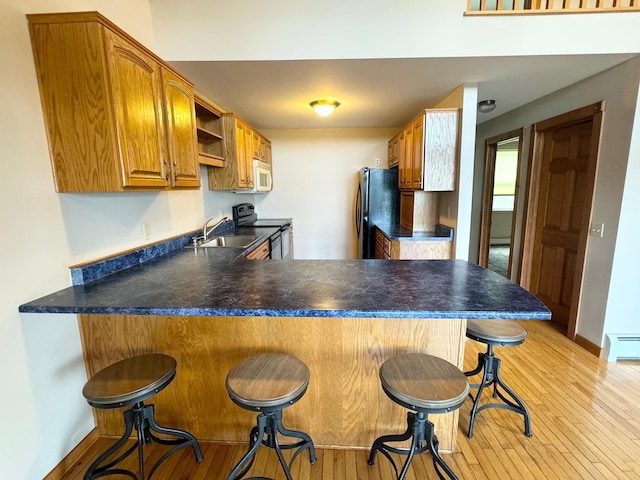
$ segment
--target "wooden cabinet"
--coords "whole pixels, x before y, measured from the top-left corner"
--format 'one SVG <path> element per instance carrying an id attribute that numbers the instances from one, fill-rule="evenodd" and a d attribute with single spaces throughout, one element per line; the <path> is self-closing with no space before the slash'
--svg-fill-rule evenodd
<path id="1" fill-rule="evenodd" d="M 210 190 L 247 190 L 253 188 L 253 177 L 252 162 L 253 142 L 252 129 L 240 118 L 232 113 L 224 113 L 222 116 L 223 138 L 225 164 L 223 168 L 208 168 L 208 182 Z"/>
<path id="2" fill-rule="evenodd" d="M 398 138 L 399 189 L 404 190 L 449 191 L 455 190 L 455 177 L 457 156 L 458 134 L 458 109 L 429 109 L 422 112 L 407 125 L 398 135 L 404 135 L 404 143 Z"/>
<path id="3" fill-rule="evenodd" d="M 271 164 L 271 145 L 270 141 L 257 131 L 253 130 L 253 159 L 255 159 L 266 163 Z"/>
<path id="4" fill-rule="evenodd" d="M 267 240 L 263 241 L 260 245 L 243 257 L 247 260 L 253 260 L 270 259 L 270 242 L 268 238 Z"/>
<path id="5" fill-rule="evenodd" d="M 222 116 L 221 112 L 203 97 L 195 94 L 195 104 L 196 124 L 198 144 L 198 155 L 199 163 L 214 167 L 224 167 L 225 160 L 224 155 Z"/>
<path id="6" fill-rule="evenodd" d="M 375 233 L 376 246 L 375 255 L 375 259 L 398 260 L 440 259 L 452 259 L 452 242 L 444 240 L 417 240 L 413 239 L 401 240 L 390 240 L 380 229 L 376 228 Z"/>
<path id="7" fill-rule="evenodd" d="M 400 137 L 400 133 L 397 133 L 388 143 L 388 168 L 392 168 L 398 166 L 399 164 L 398 149 L 398 145 Z"/>
<path id="8" fill-rule="evenodd" d="M 229 191 L 242 190 L 251 190 L 254 186 L 253 160 L 257 159 L 271 165 L 271 142 L 239 117 L 232 113 L 222 113 L 222 131 L 224 164 L 223 168 L 208 168 L 208 182 L 210 190 L 225 190 Z"/>
<path id="9" fill-rule="evenodd" d="M 413 164 L 413 130 L 411 124 L 403 130 L 401 136 L 402 140 L 402 155 L 399 156 L 399 189 L 403 190 L 405 189 L 413 189 L 413 172 L 412 168 Z"/>
<path id="10" fill-rule="evenodd" d="M 97 12 L 28 15 L 29 25 L 55 183 L 57 192 L 107 192 L 142 189 L 158 189 L 200 186 L 199 169 L 197 165 L 193 84 L 167 64 Z"/>
<path id="11" fill-rule="evenodd" d="M 391 242 L 380 230 L 376 228 L 375 233 L 375 258 L 378 259 L 390 260 L 390 256 Z"/>

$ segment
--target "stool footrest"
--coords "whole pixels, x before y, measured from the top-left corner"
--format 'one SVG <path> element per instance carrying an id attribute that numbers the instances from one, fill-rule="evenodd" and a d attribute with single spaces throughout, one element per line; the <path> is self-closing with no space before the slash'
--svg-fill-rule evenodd
<path id="1" fill-rule="evenodd" d="M 438 440 L 434 432 L 434 425 L 428 419 L 428 415 L 423 411 L 407 413 L 407 430 L 401 434 L 381 436 L 374 441 L 368 461 L 368 465 L 374 465 L 377 452 L 380 451 L 390 462 L 398 480 L 404 479 L 415 454 L 423 453 L 427 451 L 431 453 L 436 473 L 441 480 L 445 480 L 443 473 L 451 480 L 458 480 L 458 478 L 440 456 L 438 452 Z M 408 456 L 400 472 L 389 452 Z M 387 444 L 389 442 L 399 442 L 411 439 L 411 444 L 409 448 L 397 448 Z"/>
<path id="2" fill-rule="evenodd" d="M 125 432 L 118 440 L 94 461 L 85 474 L 84 480 L 93 480 L 104 476 L 116 474 L 128 476 L 136 480 L 148 480 L 162 463 L 171 455 L 179 450 L 191 446 L 194 450 L 195 458 L 200 463 L 203 459 L 201 449 L 195 437 L 189 433 L 181 430 L 159 426 L 155 421 L 154 404 L 146 405 L 141 401 L 129 409 L 123 412 L 125 424 Z M 149 470 L 149 474 L 145 477 L 145 471 L 143 451 L 144 445 L 149 445 L 152 441 L 164 445 L 173 445 L 173 447 L 164 453 Z M 113 468 L 132 454 L 136 449 L 138 453 L 138 474 L 124 469 Z M 129 439 L 135 427 L 137 434 L 137 442 L 114 459 L 109 461 L 125 444 Z M 153 433 L 173 436 L 173 439 L 165 439 L 157 436 Z"/>

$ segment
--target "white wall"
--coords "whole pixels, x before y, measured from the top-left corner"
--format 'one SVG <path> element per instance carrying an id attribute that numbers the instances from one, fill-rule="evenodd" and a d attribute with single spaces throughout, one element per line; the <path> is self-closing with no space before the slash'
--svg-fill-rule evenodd
<path id="1" fill-rule="evenodd" d="M 256 199 L 256 205 L 263 204 L 263 211 L 258 210 L 258 217 L 294 217 L 294 253 L 296 259 L 348 259 L 357 258 L 353 217 L 353 211 L 357 182 L 357 172 L 361 167 L 386 168 L 388 140 L 396 133 L 397 129 L 321 129 L 265 130 L 261 132 L 272 141 L 274 180 L 274 191 L 264 195 L 264 200 Z M 380 160 L 380 165 L 376 166 L 376 158 Z"/>
<path id="2" fill-rule="evenodd" d="M 528 128 L 531 124 L 606 99 L 606 106 L 600 146 L 600 159 L 596 177 L 592 218 L 594 222 L 605 223 L 604 238 L 590 236 L 587 245 L 583 300 L 579 310 L 578 334 L 597 345 L 602 346 L 604 333 L 623 333 L 616 330 L 623 327 L 627 329 L 624 333 L 640 333 L 640 323 L 631 321 L 626 324 L 608 314 L 605 325 L 605 312 L 609 305 L 612 312 L 629 314 L 637 304 L 636 295 L 628 293 L 629 284 L 637 285 L 632 276 L 612 276 L 612 264 L 617 242 L 620 242 L 620 257 L 617 272 L 637 272 L 640 267 L 640 257 L 633 253 L 631 243 L 636 242 L 638 227 L 630 210 L 638 208 L 637 197 L 638 183 L 637 168 L 638 134 L 635 133 L 633 145 L 631 140 L 635 112 L 638 99 L 638 85 L 640 81 L 640 59 L 637 58 L 478 126 L 476 150 L 476 188 L 474 192 L 474 205 L 481 205 L 481 173 L 483 169 L 485 139 L 522 127 Z M 523 164 L 526 169 L 528 148 L 524 148 Z M 624 217 L 620 217 L 621 206 L 628 208 Z M 630 157 L 630 147 L 635 148 L 636 158 Z M 628 196 L 622 204 L 623 188 Z M 477 239 L 478 231 L 477 227 L 473 234 Z M 474 225 L 480 224 L 476 216 Z M 611 305 L 614 298 L 617 302 L 615 306 Z"/>
<path id="3" fill-rule="evenodd" d="M 158 38 L 158 51 L 168 59 L 193 60 L 249 60 L 371 58 L 452 57 L 498 55 L 545 55 L 624 52 L 633 53 L 640 51 L 640 36 L 636 35 L 637 15 L 586 14 L 570 15 L 533 15 L 513 17 L 503 16 L 483 17 L 463 16 L 468 0 L 351 0 L 347 2 L 342 0 L 272 0 L 266 4 L 259 0 L 247 0 L 240 2 L 214 2 L 207 0 L 184 2 L 177 9 L 174 0 L 151 0 L 155 31 L 163 33 Z M 221 48 L 221 39 L 228 39 Z"/>
<path id="4" fill-rule="evenodd" d="M 638 210 L 640 203 L 640 90 L 636 101 L 635 118 L 631 140 L 618 229 L 605 320 L 604 334 L 615 334 L 640 333 L 640 295 L 638 295 L 640 281 L 638 280 L 640 264 L 638 248 L 638 240 L 640 236 L 640 221 L 638 221 Z"/>

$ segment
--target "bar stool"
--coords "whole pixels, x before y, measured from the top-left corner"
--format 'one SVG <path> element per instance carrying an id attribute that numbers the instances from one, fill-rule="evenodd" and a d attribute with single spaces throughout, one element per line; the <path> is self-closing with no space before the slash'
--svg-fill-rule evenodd
<path id="1" fill-rule="evenodd" d="M 499 408 L 514 411 L 522 415 L 524 419 L 524 432 L 527 437 L 532 437 L 530 414 L 525 404 L 512 389 L 505 384 L 500 375 L 501 360 L 495 356 L 493 350 L 493 346 L 517 346 L 524 342 L 528 332 L 515 322 L 500 320 L 469 320 L 467 324 L 466 336 L 471 339 L 487 345 L 486 353 L 479 352 L 478 357 L 478 363 L 475 369 L 464 373 L 468 377 L 482 373 L 482 381 L 478 384 L 470 384 L 471 388 L 478 390 L 475 396 L 469 394 L 473 401 L 473 405 L 470 414 L 468 437 L 472 438 L 476 416 L 483 410 L 491 408 Z M 496 402 L 480 405 L 483 389 L 493 386 L 493 398 L 499 398 L 503 403 Z M 510 398 L 508 398 L 499 390 L 500 386 Z"/>
<path id="2" fill-rule="evenodd" d="M 125 431 L 121 438 L 99 456 L 86 472 L 83 480 L 90 480 L 113 474 L 123 475 L 138 480 L 148 480 L 164 460 L 182 448 L 192 446 L 197 461 L 201 462 L 203 458 L 200 447 L 195 437 L 188 432 L 159 426 L 155 420 L 153 404 L 145 405 L 143 401 L 153 396 L 168 386 L 175 377 L 177 363 L 175 359 L 163 354 L 146 354 L 125 359 L 109 366 L 98 372 L 84 385 L 83 394 L 92 408 L 109 409 L 132 406 L 124 412 Z M 174 445 L 164 453 L 150 469 L 147 478 L 145 474 L 143 447 L 152 441 L 165 445 Z M 137 450 L 138 452 L 138 475 L 128 470 L 114 467 Z M 111 459 L 129 439 L 135 426 L 137 433 L 137 442 L 114 459 Z M 153 432 L 174 438 L 169 439 L 156 437 Z"/>
<path id="3" fill-rule="evenodd" d="M 414 455 L 429 451 L 432 456 L 434 467 L 439 478 L 444 479 L 441 468 L 451 480 L 457 480 L 457 477 L 438 453 L 438 440 L 434 431 L 434 425 L 428 419 L 429 414 L 444 413 L 456 410 L 464 403 L 469 391 L 469 385 L 465 375 L 455 366 L 442 358 L 420 353 L 407 353 L 390 358 L 383 363 L 379 370 L 379 375 L 383 390 L 392 401 L 410 410 L 407 415 L 407 430 L 403 434 L 381 436 L 374 441 L 368 461 L 369 465 L 374 465 L 376 454 L 379 451 L 391 462 L 398 480 L 404 480 Z M 389 452 L 408 456 L 400 473 Z M 399 442 L 412 439 L 409 449 L 392 447 L 386 442 Z"/>
<path id="4" fill-rule="evenodd" d="M 257 416 L 257 425 L 251 429 L 248 451 L 228 475 L 227 480 L 239 480 L 247 474 L 255 459 L 255 455 L 259 447 L 263 445 L 274 449 L 277 455 L 287 480 L 293 480 L 289 469 L 297 456 L 308 448 L 311 465 L 316 462 L 315 450 L 311 437 L 305 433 L 287 429 L 282 424 L 282 411 L 302 398 L 308 387 L 310 374 L 307 366 L 297 358 L 286 354 L 267 353 L 245 359 L 230 371 L 226 379 L 226 387 L 232 401 L 243 409 L 262 412 Z M 278 433 L 285 437 L 298 438 L 296 443 L 280 444 Z M 282 450 L 295 449 L 288 466 L 283 456 Z M 252 477 L 253 480 L 263 479 L 270 480 L 263 477 Z"/>

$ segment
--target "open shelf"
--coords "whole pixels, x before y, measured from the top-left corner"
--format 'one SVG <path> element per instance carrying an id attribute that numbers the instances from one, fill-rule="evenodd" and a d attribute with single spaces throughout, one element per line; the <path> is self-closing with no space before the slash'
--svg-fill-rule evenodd
<path id="1" fill-rule="evenodd" d="M 198 144 L 198 153 L 199 163 L 214 167 L 224 167 L 225 161 L 223 150 L 222 118 L 222 113 L 217 109 L 204 99 L 196 94 L 195 101 L 196 120 Z"/>

